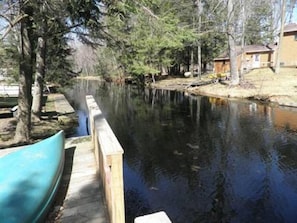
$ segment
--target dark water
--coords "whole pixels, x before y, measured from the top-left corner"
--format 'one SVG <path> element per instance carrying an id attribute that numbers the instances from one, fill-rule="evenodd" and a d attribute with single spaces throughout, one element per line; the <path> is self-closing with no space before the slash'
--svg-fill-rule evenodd
<path id="1" fill-rule="evenodd" d="M 125 86 L 121 87 L 109 84 L 101 84 L 95 81 L 81 81 L 69 94 L 80 116 L 80 127 L 76 135 L 86 135 L 86 115 L 85 94 L 92 94 L 102 110 L 124 149 L 124 174 L 126 217 L 126 222 L 131 223 L 136 216 L 164 210 L 174 223 L 228 222 L 297 222 L 297 110 L 276 108 L 245 101 L 224 100 L 215 98 L 186 96 L 182 93 L 158 90 L 141 90 L 131 86 Z"/>

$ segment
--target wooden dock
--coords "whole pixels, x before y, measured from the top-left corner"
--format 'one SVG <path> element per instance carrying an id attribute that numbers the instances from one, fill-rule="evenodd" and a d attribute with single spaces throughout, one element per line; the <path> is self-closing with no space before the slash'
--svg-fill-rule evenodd
<path id="1" fill-rule="evenodd" d="M 56 112 L 60 115 L 63 115 L 75 113 L 75 111 L 71 105 L 69 103 L 63 94 L 53 94 L 54 99 L 55 103 L 55 108 Z"/>
<path id="2" fill-rule="evenodd" d="M 101 111 L 92 96 L 87 96 L 88 107 L 90 115 L 90 123 L 92 136 L 72 138 L 66 139 L 65 150 L 65 160 L 63 176 L 51 210 L 46 218 L 45 223 L 82 223 L 86 222 L 91 223 L 125 223 L 124 195 L 123 174 L 123 150 L 107 122 L 102 115 Z M 60 117 L 66 115 L 76 113 L 63 95 L 55 94 L 57 95 L 51 95 L 50 100 L 54 106 L 48 106 L 47 111 L 54 111 Z M 135 223 L 154 222 L 171 223 L 169 219 L 164 212 L 142 217 L 135 219 Z M 20 149 L 21 147 L 0 150 L 0 157 Z"/>
<path id="3" fill-rule="evenodd" d="M 61 183 L 60 188 L 57 194 L 53 212 L 49 216 L 47 222 L 76 223 L 88 222 L 105 223 L 109 223 L 106 206 L 103 197 L 102 186 L 100 182 L 99 177 L 96 171 L 96 162 L 92 146 L 90 137 L 81 137 L 77 138 L 66 139 L 65 152 L 65 161 L 63 177 Z"/>
<path id="4" fill-rule="evenodd" d="M 63 176 L 52 209 L 46 219 L 45 223 L 84 223 L 82 222 L 110 223 L 106 204 L 103 193 L 103 188 L 99 178 L 98 168 L 94 152 L 94 147 L 91 141 L 91 137 L 78 137 L 66 139 L 65 148 L 65 160 Z M 52 94 L 50 100 L 54 102 L 54 107 L 50 109 L 56 112 L 59 118 L 65 116 L 63 115 L 75 114 L 74 110 L 63 95 L 59 94 Z M 11 148 L 0 150 L 0 157 L 4 156 L 12 152 L 22 149 L 22 147 L 14 147 L 16 148 Z"/>

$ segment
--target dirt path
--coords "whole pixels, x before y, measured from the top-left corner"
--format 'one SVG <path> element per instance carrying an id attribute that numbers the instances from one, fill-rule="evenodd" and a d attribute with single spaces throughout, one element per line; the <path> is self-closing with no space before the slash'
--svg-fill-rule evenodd
<path id="1" fill-rule="evenodd" d="M 214 83 L 202 86 L 192 87 L 187 87 L 193 82 L 197 81 L 197 78 L 185 78 L 167 79 L 159 81 L 152 85 L 152 87 L 164 89 L 184 91 L 196 95 L 204 95 L 217 97 L 238 98 L 249 98 L 275 103 L 280 105 L 297 107 L 297 68 L 282 68 L 279 75 L 274 74 L 271 69 L 265 68 L 267 69 L 257 69 L 252 71 L 244 76 L 244 79 L 239 86 L 231 87 L 227 81 L 223 83 Z M 203 76 L 202 79 L 207 80 L 208 76 Z"/>

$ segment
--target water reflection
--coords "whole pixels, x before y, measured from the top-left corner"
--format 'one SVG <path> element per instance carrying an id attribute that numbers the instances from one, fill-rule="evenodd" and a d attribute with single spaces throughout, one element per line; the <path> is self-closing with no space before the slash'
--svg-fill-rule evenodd
<path id="1" fill-rule="evenodd" d="M 162 210 L 164 209 L 174 223 L 214 222 L 297 222 L 297 214 L 295 210 L 297 206 L 297 142 L 296 133 L 297 125 L 296 110 L 270 107 L 247 101 L 226 100 L 204 97 L 196 97 L 186 96 L 182 93 L 158 90 L 140 89 L 133 86 L 120 86 L 92 81 L 81 81 L 69 94 L 76 108 L 85 113 L 84 98 L 86 94 L 92 94 L 102 110 L 124 149 L 124 174 L 126 213 L 127 222 L 132 222 L 136 216 Z"/>

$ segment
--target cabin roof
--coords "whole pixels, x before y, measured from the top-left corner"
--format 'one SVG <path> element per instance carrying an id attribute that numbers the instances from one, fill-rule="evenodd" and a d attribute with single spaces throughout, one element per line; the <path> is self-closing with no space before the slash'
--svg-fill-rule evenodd
<path id="1" fill-rule="evenodd" d="M 242 50 L 241 46 L 237 46 L 236 48 L 236 52 L 237 56 L 241 54 L 244 50 L 245 53 L 254 53 L 267 52 L 274 51 L 274 50 L 276 46 L 274 44 L 270 44 L 268 45 L 249 45 L 245 46 L 243 50 Z M 216 61 L 221 60 L 228 60 L 229 58 L 229 53 L 230 52 L 226 51 L 219 56 L 213 59 Z"/>
<path id="2" fill-rule="evenodd" d="M 295 23 L 291 23 L 286 25 L 285 25 L 284 29 L 284 33 L 297 31 L 297 24 Z"/>
<path id="3" fill-rule="evenodd" d="M 274 50 L 276 46 L 272 44 L 268 44 L 270 45 L 249 45 L 244 47 L 244 51 L 247 53 L 258 52 L 267 52 L 272 51 Z"/>

